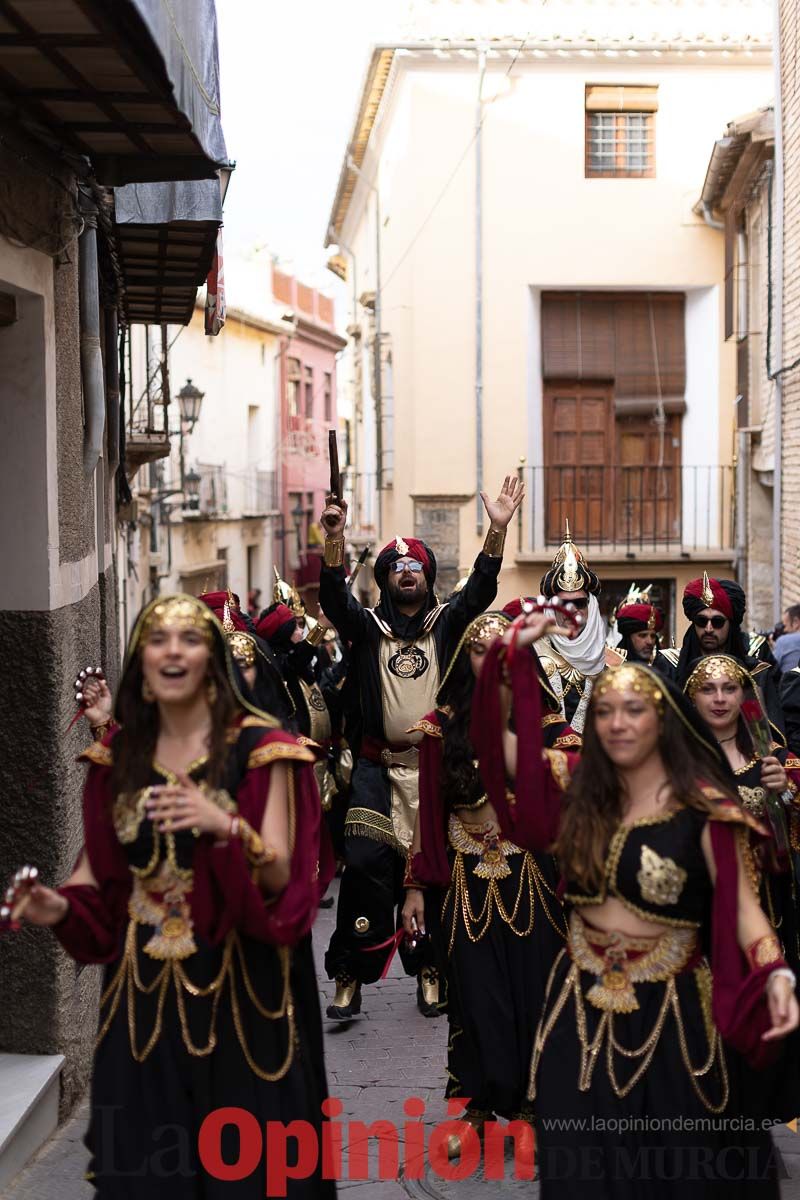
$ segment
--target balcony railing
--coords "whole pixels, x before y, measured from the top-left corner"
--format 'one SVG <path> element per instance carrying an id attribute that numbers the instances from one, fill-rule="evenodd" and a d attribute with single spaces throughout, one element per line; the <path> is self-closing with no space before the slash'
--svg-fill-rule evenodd
<path id="1" fill-rule="evenodd" d="M 579 547 L 590 546 L 596 552 L 615 554 L 670 553 L 678 555 L 707 551 L 729 551 L 733 543 L 733 467 L 724 465 L 632 466 L 581 465 L 577 466 L 530 466 L 522 468 L 526 494 L 519 525 L 518 548 L 521 552 L 538 553 L 559 545 L 563 539 L 565 517 L 569 520 L 572 536 Z"/>
<path id="2" fill-rule="evenodd" d="M 277 489 L 277 475 L 275 471 L 269 471 L 252 468 L 248 470 L 244 483 L 244 514 L 249 516 L 256 515 L 260 516 L 275 512 L 279 509 Z"/>
<path id="3" fill-rule="evenodd" d="M 199 493 L 199 512 L 208 517 L 219 516 L 228 515 L 227 477 L 224 465 L 198 463 L 196 468 L 200 476 Z"/>

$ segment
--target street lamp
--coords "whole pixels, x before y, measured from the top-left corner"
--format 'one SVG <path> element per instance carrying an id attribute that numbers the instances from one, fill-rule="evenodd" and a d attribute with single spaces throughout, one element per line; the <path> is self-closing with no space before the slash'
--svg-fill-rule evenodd
<path id="1" fill-rule="evenodd" d="M 191 378 L 187 378 L 186 384 L 180 390 L 177 397 L 180 409 L 182 428 L 185 424 L 187 434 L 191 433 L 198 420 L 204 395 L 192 382 Z"/>
<path id="2" fill-rule="evenodd" d="M 192 469 L 185 473 L 184 480 L 184 508 L 190 510 L 195 511 L 199 510 L 200 498 L 201 475 L 196 470 Z"/>

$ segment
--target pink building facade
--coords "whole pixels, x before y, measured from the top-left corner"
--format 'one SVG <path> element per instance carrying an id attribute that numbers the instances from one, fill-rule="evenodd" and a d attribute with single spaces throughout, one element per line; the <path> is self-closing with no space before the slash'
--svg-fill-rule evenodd
<path id="1" fill-rule="evenodd" d="M 272 290 L 274 300 L 293 314 L 297 331 L 282 342 L 280 358 L 280 433 L 279 456 L 280 498 L 283 521 L 273 560 L 282 567 L 283 576 L 301 589 L 311 614 L 315 616 L 322 543 L 318 521 L 329 485 L 328 430 L 338 428 L 336 381 L 336 356 L 347 344 L 335 331 L 334 301 L 273 267 Z"/>

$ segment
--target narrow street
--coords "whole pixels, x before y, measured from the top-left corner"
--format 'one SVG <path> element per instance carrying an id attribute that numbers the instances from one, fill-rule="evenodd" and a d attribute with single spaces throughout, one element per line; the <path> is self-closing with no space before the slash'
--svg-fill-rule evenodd
<path id="1" fill-rule="evenodd" d="M 330 1094 L 343 1102 L 342 1122 L 389 1120 L 403 1130 L 403 1103 L 412 1096 L 425 1102 L 425 1123 L 429 1130 L 446 1115 L 442 1094 L 447 1035 L 446 1019 L 425 1019 L 416 1010 L 412 982 L 403 975 L 397 958 L 388 979 L 365 991 L 364 1015 L 348 1025 L 335 1025 L 324 1019 L 326 1057 Z M 2 1200 L 91 1200 L 95 1192 L 83 1179 L 87 1157 L 82 1141 L 88 1115 L 85 1102 L 73 1119 L 60 1129 L 29 1167 L 2 1196 Z M 444 1200 L 477 1200 L 485 1196 L 536 1199 L 538 1186 L 525 1181 L 487 1182 L 478 1177 L 462 1182 L 444 1182 L 427 1170 L 423 1179 L 400 1182 L 378 1180 L 377 1148 L 372 1145 L 368 1180 L 343 1179 L 338 1190 L 348 1200 Z M 783 1126 L 776 1135 L 789 1177 L 781 1186 L 781 1200 L 800 1200 L 800 1135 Z M 313 932 L 318 970 L 336 917 L 334 908 L 321 910 Z M 323 1007 L 333 995 L 334 985 L 320 975 Z"/>

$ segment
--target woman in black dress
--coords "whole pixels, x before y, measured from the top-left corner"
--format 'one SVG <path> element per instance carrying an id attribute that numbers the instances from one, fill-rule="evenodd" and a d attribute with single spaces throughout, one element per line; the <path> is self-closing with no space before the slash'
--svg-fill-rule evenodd
<path id="1" fill-rule="evenodd" d="M 472 733 L 487 790 L 505 837 L 538 851 L 553 848 L 560 864 L 569 911 L 567 945 L 552 969 L 531 1065 L 531 1095 L 536 1102 L 538 1161 L 543 1199 L 637 1200 L 641 1198 L 778 1197 L 778 1187 L 768 1132 L 735 1121 L 744 1111 L 739 1053 L 759 1068 L 777 1051 L 776 1043 L 798 1026 L 793 977 L 750 883 L 737 846 L 737 829 L 763 836 L 765 831 L 732 796 L 717 747 L 682 696 L 645 666 L 629 664 L 603 673 L 593 688 L 579 766 L 573 773 L 563 752 L 543 750 L 538 728 L 539 688 L 523 646 L 540 638 L 551 624 L 547 615 L 530 616 L 513 643 L 490 648 L 476 689 Z M 534 730 L 532 737 L 517 737 L 508 724 L 512 703 L 515 727 Z M 505 796 L 508 775 L 516 780 L 513 800 Z"/>
<path id="2" fill-rule="evenodd" d="M 100 1200 L 208 1200 L 264 1197 L 264 1156 L 241 1178 L 217 1178 L 198 1154 L 198 1139 L 206 1117 L 223 1107 L 245 1110 L 262 1131 L 268 1121 L 306 1120 L 319 1132 L 325 1089 L 318 1039 L 307 1035 L 317 996 L 297 995 L 292 948 L 307 935 L 332 864 L 320 843 L 319 801 L 311 772 L 312 753 L 271 718 L 249 706 L 238 691 L 223 629 L 207 607 L 191 596 L 160 597 L 144 609 L 131 636 L 116 703 L 117 726 L 81 756 L 90 764 L 84 795 L 84 848 L 71 878 L 57 891 L 37 884 L 28 890 L 25 920 L 50 927 L 76 961 L 106 964 L 91 1096 L 91 1177 Z M 309 1178 L 288 1183 L 288 1196 L 310 1200 L 335 1194 L 316 1169 Z M 241 1152 L 237 1130 L 230 1125 L 221 1130 L 220 1151 L 224 1162 L 237 1163 Z"/>
<path id="3" fill-rule="evenodd" d="M 534 1114 L 527 1096 L 527 1077 L 535 1027 L 549 971 L 565 940 L 563 909 L 556 893 L 557 874 L 550 854 L 533 854 L 502 837 L 478 769 L 469 733 L 473 693 L 486 652 L 511 624 L 505 614 L 488 612 L 475 619 L 467 629 L 445 675 L 436 710 L 413 727 L 425 735 L 421 744 L 419 811 L 407 874 L 403 923 L 409 937 L 424 929 L 436 939 L 444 965 L 446 1006 L 449 1026 L 446 1097 L 470 1097 L 464 1119 L 478 1130 L 495 1115 L 531 1122 Z M 579 742 L 560 717 L 548 712 L 542 719 L 543 735 L 572 746 Z M 450 1153 L 461 1151 L 457 1134 L 451 1137 Z"/>

